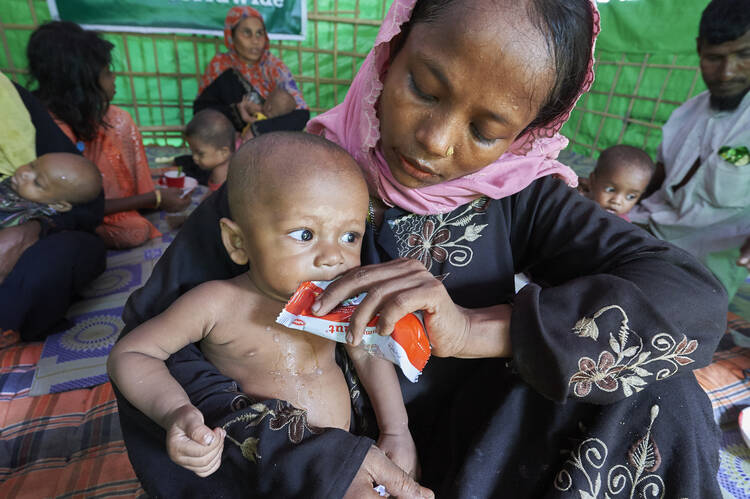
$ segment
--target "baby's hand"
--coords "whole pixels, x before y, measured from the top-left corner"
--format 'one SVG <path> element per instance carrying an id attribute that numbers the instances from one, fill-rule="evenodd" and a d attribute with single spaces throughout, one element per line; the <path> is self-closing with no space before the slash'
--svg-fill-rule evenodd
<path id="1" fill-rule="evenodd" d="M 183 405 L 170 415 L 171 421 L 168 427 L 166 442 L 168 455 L 172 461 L 202 477 L 210 475 L 219 468 L 224 444 L 225 430 L 218 428 L 212 430 L 205 425 L 202 413 L 195 407 L 191 405 Z"/>
<path id="2" fill-rule="evenodd" d="M 419 464 L 417 454 L 416 447 L 408 428 L 405 432 L 398 434 L 381 433 L 378 440 L 377 445 L 393 462 L 413 478 L 418 480 L 420 473 Z"/>

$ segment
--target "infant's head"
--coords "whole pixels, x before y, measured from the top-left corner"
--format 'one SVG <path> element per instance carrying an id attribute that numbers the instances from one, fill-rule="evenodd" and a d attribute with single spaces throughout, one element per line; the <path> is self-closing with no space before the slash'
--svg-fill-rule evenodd
<path id="1" fill-rule="evenodd" d="M 69 211 L 73 205 L 85 203 L 94 200 L 99 194 L 102 187 L 102 179 L 99 171 L 95 164 L 80 155 L 68 153 L 47 153 L 30 162 L 19 167 L 11 178 L 10 182 L 14 191 L 25 199 L 39 203 L 50 205 L 58 211 Z"/>
<path id="2" fill-rule="evenodd" d="M 228 162 L 235 150 L 235 130 L 230 120 L 220 112 L 212 109 L 207 109 L 197 112 L 185 128 L 185 138 L 191 150 L 193 160 L 202 170 L 211 170 Z"/>
<path id="3" fill-rule="evenodd" d="M 293 96 L 280 87 L 276 87 L 270 94 L 263 105 L 262 109 L 264 114 L 269 118 L 271 118 L 287 114 L 296 108 L 296 103 Z"/>
<path id="4" fill-rule="evenodd" d="M 648 186 L 655 168 L 654 164 L 650 157 L 641 149 L 626 145 L 615 145 L 601 152 L 595 170 L 589 175 L 589 191 L 586 195 L 610 212 L 619 215 L 623 215 L 630 211 L 643 194 Z"/>
<path id="5" fill-rule="evenodd" d="M 310 280 L 330 280 L 347 270 L 360 264 L 361 241 L 364 234 L 369 202 L 367 187 L 358 165 L 344 149 L 320 137 L 300 132 L 271 132 L 250 140 L 240 148 L 231 160 L 227 181 L 229 204 L 232 220 L 224 218 L 220 221 L 223 243 L 233 261 L 241 265 L 248 263 L 251 280 L 260 293 L 284 303 L 302 282 Z"/>

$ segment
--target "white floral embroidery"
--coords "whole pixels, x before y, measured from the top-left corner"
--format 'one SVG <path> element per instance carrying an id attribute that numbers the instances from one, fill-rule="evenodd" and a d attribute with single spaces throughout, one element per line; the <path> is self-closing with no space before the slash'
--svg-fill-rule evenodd
<path id="1" fill-rule="evenodd" d="M 433 262 L 442 263 L 447 262 L 456 267 L 462 267 L 468 265 L 473 257 L 473 249 L 465 242 L 473 242 L 482 237 L 482 232 L 488 224 L 475 223 L 475 218 L 484 216 L 489 199 L 482 197 L 465 206 L 462 210 L 444 214 L 420 216 L 411 214 L 391 221 L 389 223 L 398 241 L 398 252 L 400 257 L 419 259 L 429 271 Z M 464 227 L 463 234 L 451 242 L 451 227 Z"/>
<path id="2" fill-rule="evenodd" d="M 606 392 L 616 391 L 621 386 L 626 397 L 640 391 L 647 385 L 646 379 L 654 374 L 645 367 L 658 362 L 667 364 L 654 375 L 656 380 L 662 380 L 675 374 L 679 368 L 695 361 L 687 355 L 695 351 L 698 345 L 697 340 L 688 340 L 685 334 L 679 342 L 667 333 L 659 333 L 652 338 L 651 343 L 652 348 L 661 354 L 652 356 L 652 350 L 644 350 L 643 339 L 628 326 L 629 320 L 624 310 L 615 304 L 601 309 L 590 318 L 586 317 L 579 320 L 573 328 L 573 333 L 583 338 L 597 340 L 600 332 L 595 320 L 608 310 L 618 310 L 623 316 L 617 334 L 609 333 L 609 344 L 611 351 L 601 351 L 597 361 L 585 356 L 580 358 L 578 362 L 579 371 L 572 375 L 568 384 L 573 385 L 573 393 L 580 398 L 590 394 L 594 386 Z"/>
<path id="3" fill-rule="evenodd" d="M 558 491 L 567 491 L 580 482 L 573 479 L 580 474 L 586 480 L 583 488 L 576 485 L 577 490 L 581 499 L 594 499 L 600 497 L 602 492 L 604 499 L 644 497 L 663 498 L 665 494 L 665 486 L 662 478 L 655 473 L 661 465 L 660 453 L 652 435 L 652 429 L 659 412 L 659 405 L 653 405 L 650 412 L 650 421 L 646 433 L 632 445 L 628 454 L 627 464 L 617 464 L 610 467 L 606 475 L 606 490 L 602 491 L 602 473 L 598 470 L 605 469 L 609 450 L 606 444 L 598 438 L 589 438 L 580 443 L 576 450 L 570 452 L 570 458 L 566 460 L 562 468 L 555 477 L 554 486 Z"/>

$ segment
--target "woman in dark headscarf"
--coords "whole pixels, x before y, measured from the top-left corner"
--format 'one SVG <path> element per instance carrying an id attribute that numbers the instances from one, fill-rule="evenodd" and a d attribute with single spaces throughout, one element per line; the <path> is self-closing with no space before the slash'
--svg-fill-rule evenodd
<path id="1" fill-rule="evenodd" d="M 269 40 L 261 14 L 255 9 L 245 6 L 235 6 L 228 11 L 224 27 L 224 42 L 229 52 L 216 54 L 209 63 L 202 78 L 198 95 L 193 106 L 195 114 L 202 109 L 213 108 L 225 114 L 239 131 L 250 125 L 253 135 L 279 130 L 302 130 L 310 116 L 309 111 L 300 91 L 287 66 L 269 51 Z M 260 112 L 262 105 L 275 89 L 284 90 L 294 98 L 296 108 L 283 115 L 258 121 L 252 113 Z"/>

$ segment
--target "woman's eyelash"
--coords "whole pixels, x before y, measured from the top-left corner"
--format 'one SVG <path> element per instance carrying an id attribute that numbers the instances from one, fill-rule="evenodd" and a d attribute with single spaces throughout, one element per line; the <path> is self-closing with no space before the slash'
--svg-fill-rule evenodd
<path id="1" fill-rule="evenodd" d="M 435 97 L 425 93 L 418 87 L 414 78 L 410 72 L 408 78 L 408 83 L 411 90 L 420 98 L 427 101 L 433 101 L 437 99 Z"/>
<path id="2" fill-rule="evenodd" d="M 471 127 L 471 131 L 475 138 L 480 142 L 484 144 L 488 144 L 489 145 L 494 143 L 497 139 L 492 138 L 487 138 L 481 134 L 481 133 L 476 126 L 472 124 Z"/>

